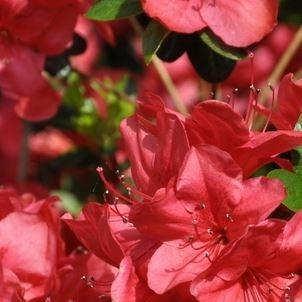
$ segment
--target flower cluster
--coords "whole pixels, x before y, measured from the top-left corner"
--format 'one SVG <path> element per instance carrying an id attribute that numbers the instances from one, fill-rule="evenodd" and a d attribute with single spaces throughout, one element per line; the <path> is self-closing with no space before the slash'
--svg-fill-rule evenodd
<path id="1" fill-rule="evenodd" d="M 227 44 L 239 47 L 244 47 L 259 41 L 268 33 L 275 27 L 278 10 L 278 1 L 274 0 L 257 0 L 253 1 L 239 0 L 231 0 L 227 2 L 220 0 L 164 0 L 159 2 L 155 0 L 141 0 L 143 7 L 147 14 L 163 23 L 169 29 L 177 32 L 186 33 L 192 33 L 208 27 Z"/>
<path id="2" fill-rule="evenodd" d="M 227 104 L 214 100 L 208 100 L 196 106 L 188 118 L 165 107 L 158 97 L 150 94 L 148 101 L 140 104 L 137 114 L 122 123 L 121 129 L 131 165 L 132 176 L 135 182 L 135 188 L 126 182 L 125 175 L 116 174 L 127 195 L 107 181 L 103 167 L 97 170 L 107 189 L 104 196 L 105 205 L 89 204 L 84 209 L 82 219 L 65 221 L 86 248 L 109 264 L 120 269 L 111 287 L 112 301 L 287 301 L 299 301 L 301 283 L 300 273 L 302 262 L 300 257 L 302 242 L 300 235 L 301 213 L 286 216 L 286 220 L 278 218 L 278 214 L 282 209 L 281 202 L 285 199 L 286 193 L 280 180 L 251 176 L 258 168 L 269 162 L 284 163 L 278 155 L 302 144 L 302 133 L 290 130 L 279 130 L 258 133 L 250 130 L 245 120 Z M 280 109 L 285 91 L 281 87 L 279 93 Z M 282 81 L 296 85 L 287 75 Z"/>
<path id="3" fill-rule="evenodd" d="M 0 290 L 0 302 L 302 302 L 302 119 L 301 47 L 302 28 L 281 24 L 275 28 L 278 20 L 287 20 L 278 11 L 287 1 L 269 0 L 59 0 L 0 0 Z M 284 14 L 296 20 L 295 9 Z M 139 49 L 138 36 L 142 36 L 143 48 Z"/>
<path id="4" fill-rule="evenodd" d="M 24 0 L 20 1 L 13 0 L 11 1 L 1 1 L 0 8 L 0 85 L 3 97 L 16 102 L 15 109 L 19 116 L 26 119 L 34 121 L 46 119 L 54 115 L 59 107 L 60 101 L 60 95 L 50 86 L 43 73 L 46 63 L 47 56 L 54 56 L 59 54 L 67 48 L 72 39 L 74 30 L 78 17 L 88 3 L 79 0 L 47 1 Z"/>

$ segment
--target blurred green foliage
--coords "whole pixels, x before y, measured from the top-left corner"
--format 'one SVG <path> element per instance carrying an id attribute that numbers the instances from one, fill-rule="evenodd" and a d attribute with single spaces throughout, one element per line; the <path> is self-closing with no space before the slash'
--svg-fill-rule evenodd
<path id="1" fill-rule="evenodd" d="M 279 22 L 283 22 L 294 25 L 301 25 L 302 23 L 302 1 L 300 0 L 280 0 L 279 18 Z"/>
<path id="2" fill-rule="evenodd" d="M 99 179 L 95 170 L 97 166 L 108 166 L 111 170 L 119 169 L 122 171 L 128 165 L 125 163 L 118 163 L 116 160 L 116 154 L 117 148 L 120 138 L 119 125 L 123 119 L 133 114 L 135 110 L 135 106 L 134 97 L 128 92 L 133 90 L 133 84 L 129 76 L 125 75 L 118 81 L 115 82 L 108 77 L 102 80 L 96 79 L 86 82 L 86 78 L 75 72 L 71 71 L 65 78 L 61 79 L 64 83 L 65 88 L 61 107 L 57 115 L 52 119 L 43 123 L 34 124 L 37 131 L 50 126 L 71 133 L 82 136 L 79 139 L 84 141 L 71 151 L 54 159 L 41 163 L 38 174 L 41 182 L 45 184 L 50 188 L 54 190 L 62 197 L 64 206 L 70 213 L 75 214 L 80 208 L 80 203 L 86 202 L 89 196 L 93 195 L 95 199 L 100 196 L 105 189 Z M 97 102 L 101 102 L 100 106 L 104 112 L 100 112 L 98 108 Z M 60 81 L 55 84 L 60 86 Z"/>

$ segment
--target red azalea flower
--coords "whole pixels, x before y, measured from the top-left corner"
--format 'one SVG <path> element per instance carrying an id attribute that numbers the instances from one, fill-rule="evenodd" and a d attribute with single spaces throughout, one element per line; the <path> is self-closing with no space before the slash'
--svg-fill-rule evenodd
<path id="1" fill-rule="evenodd" d="M 171 291 L 162 295 L 158 295 L 149 289 L 145 281 L 139 278 L 135 271 L 135 267 L 130 257 L 126 257 L 121 261 L 119 272 L 117 276 L 112 285 L 111 292 L 112 297 L 113 301 L 126 302 L 139 302 L 143 301 L 150 302 L 180 302 L 184 301 L 189 302 L 194 302 L 198 301 L 189 293 L 188 283 L 178 287 Z"/>
<path id="2" fill-rule="evenodd" d="M 24 301 L 22 297 L 23 297 L 24 291 L 19 284 L 19 280 L 17 276 L 10 270 L 2 267 L 1 262 L 1 258 L 2 256 L 0 252 L 0 298 L 2 302 L 19 302 Z"/>
<path id="3" fill-rule="evenodd" d="M 60 97 L 50 86 L 42 75 L 45 60 L 45 56 L 20 44 L 4 38 L 2 39 L 0 48 L 3 50 L 0 63 L 0 84 L 4 97 L 17 101 L 15 108 L 16 111 L 20 117 L 33 121 L 39 121 L 50 117 L 56 113 L 60 103 Z"/>
<path id="4" fill-rule="evenodd" d="M 102 206 L 98 204 L 90 203 L 84 207 L 84 220 L 64 220 L 80 240 L 87 248 L 101 258 L 119 268 L 119 272 L 112 284 L 111 289 L 111 296 L 114 301 L 127 302 L 133 301 L 134 302 L 147 301 L 151 302 L 178 301 L 184 301 L 179 296 L 183 297 L 187 301 L 196 301 L 188 292 L 188 283 L 185 290 L 182 288 L 178 288 L 164 295 L 158 295 L 148 288 L 146 281 L 146 267 L 152 253 L 156 245 L 154 241 L 144 237 L 129 223 L 127 218 L 129 209 L 126 205 L 115 205 L 112 209 L 109 205 Z"/>
<path id="5" fill-rule="evenodd" d="M 268 33 L 272 30 L 276 23 L 276 19 L 278 10 L 278 1 L 274 0 L 257 0 L 253 1 L 243 0 L 228 0 L 227 2 L 223 0 L 163 0 L 159 1 L 153 0 L 141 0 L 145 12 L 151 17 L 160 21 L 169 29 L 176 32 L 191 33 L 201 30 L 208 27 L 226 43 L 238 47 L 243 47 L 259 41 Z"/>
<path id="6" fill-rule="evenodd" d="M 233 110 L 231 106 L 221 101 L 211 100 L 202 102 L 195 106 L 190 117 L 185 118 L 175 111 L 165 108 L 160 98 L 150 93 L 145 103 L 139 103 L 139 109 L 136 115 L 123 121 L 121 125 L 121 130 L 131 165 L 132 176 L 139 190 L 152 196 L 157 189 L 166 186 L 172 176 L 176 175 L 190 146 L 199 146 L 205 144 L 213 145 L 229 153 L 242 169 L 244 177 L 248 177 L 259 168 L 267 163 L 274 161 L 280 163 L 277 158 L 279 154 L 290 150 L 302 144 L 302 133 L 297 131 L 288 131 L 284 130 L 263 132 L 251 131 L 247 122 L 242 116 Z"/>
<path id="7" fill-rule="evenodd" d="M 267 109 L 260 105 L 258 105 L 258 110 L 262 113 L 269 117 L 271 121 L 277 129 L 286 130 L 291 130 L 295 128 L 296 123 L 297 123 L 302 112 L 302 80 L 295 80 L 292 74 L 286 74 L 282 79 L 279 86 L 278 93 L 278 102 L 271 112 Z"/>
<path id="8" fill-rule="evenodd" d="M 43 1 L 25 0 L 19 1 L 13 0 L 11 1 L 2 1 L 0 5 L 1 12 L 5 12 L 5 17 L 1 19 L 0 30 L 5 32 L 15 39 L 28 46 L 36 49 L 45 54 L 52 55 L 57 54 L 63 51 L 67 45 L 72 39 L 73 31 L 76 24 L 77 18 L 80 12 L 80 8 L 79 1 Z"/>
<path id="9" fill-rule="evenodd" d="M 192 284 L 191 291 L 200 301 L 231 301 L 235 300 L 239 302 L 260 301 L 270 301 L 274 302 L 287 301 L 292 301 L 292 294 L 291 285 L 297 282 L 301 283 L 301 278 L 294 274 L 301 263 L 301 258 L 296 256 L 301 254 L 301 237 L 298 230 L 301 226 L 301 212 L 295 216 L 286 224 L 280 220 L 268 220 L 256 226 L 251 226 L 245 236 L 223 251 L 221 255 L 203 275 L 194 280 Z"/>
<path id="10" fill-rule="evenodd" d="M 146 194 L 152 196 L 156 190 L 167 185 L 171 177 L 177 173 L 189 148 L 189 142 L 184 128 L 183 117 L 173 111 L 164 108 L 160 100 L 156 100 L 156 96 L 150 95 L 150 100 L 151 104 L 141 104 L 140 112 L 134 116 L 123 121 L 121 125 L 121 130 L 128 155 L 131 163 L 131 168 L 132 176 L 136 184 L 137 188 Z M 156 117 L 155 123 L 148 120 L 147 117 Z"/>
<path id="11" fill-rule="evenodd" d="M 187 155 L 178 175 L 174 186 L 159 190 L 151 202 L 144 202 L 133 206 L 130 215 L 130 221 L 134 223 L 138 230 L 147 236 L 163 242 L 151 258 L 148 268 L 148 278 L 149 286 L 156 292 L 161 294 L 181 283 L 193 280 L 206 269 L 226 245 L 242 236 L 246 231 L 248 225 L 260 222 L 267 217 L 280 203 L 285 197 L 284 188 L 280 182 L 262 177 L 246 180 L 242 180 L 242 171 L 228 154 L 212 146 L 205 146 L 198 149 L 192 148 Z"/>
<path id="12" fill-rule="evenodd" d="M 112 283 L 117 273 L 117 269 L 111 266 L 94 255 L 89 253 L 87 254 L 79 254 L 71 255 L 68 260 L 65 267 L 58 271 L 57 282 L 57 288 L 51 288 L 48 294 L 40 300 L 30 302 L 42 302 L 47 301 L 47 297 L 51 302 L 64 302 L 68 301 L 85 302 L 97 302 L 101 301 L 106 302 L 111 302 L 111 297 L 110 292 Z"/>
<path id="13" fill-rule="evenodd" d="M 71 63 L 72 67 L 86 75 L 91 75 L 98 60 L 100 56 L 101 50 L 101 46 L 99 42 L 99 38 L 93 23 L 82 17 L 79 17 L 75 28 L 75 32 L 85 39 L 87 46 L 85 52 L 80 55 L 75 56 L 71 57 Z M 106 25 L 110 28 L 105 22 L 104 27 L 107 28 Z"/>
<path id="14" fill-rule="evenodd" d="M 58 157 L 72 151 L 75 147 L 75 143 L 63 132 L 55 128 L 48 128 L 44 130 L 37 133 L 33 135 L 29 138 L 29 146 L 31 151 L 37 158 L 42 159 L 49 159 Z"/>
<path id="15" fill-rule="evenodd" d="M 83 210 L 83 217 L 79 220 L 64 220 L 67 224 L 83 244 L 87 248 L 100 258 L 110 264 L 114 266 L 118 267 L 125 255 L 135 255 L 136 258 L 142 255 L 155 244 L 149 240 L 145 240 L 133 226 L 127 222 L 129 207 L 124 205 L 116 205 L 111 207 L 107 205 L 102 206 L 102 205 L 94 203 L 88 203 Z"/>
<path id="16" fill-rule="evenodd" d="M 26 197 L 20 197 L 15 194 L 6 192 L 3 195 L 10 195 L 10 197 L 6 196 L 6 200 L 11 204 L 14 209 L 11 213 L 6 212 L 4 217 L 0 220 L 0 255 L 2 270 L 16 276 L 16 286 L 22 288 L 25 299 L 31 299 L 45 294 L 45 291 L 54 276 L 58 258 L 62 252 L 62 243 L 59 236 L 59 221 L 58 212 L 51 208 L 56 199 L 51 198 L 36 202 L 30 197 L 31 202 L 26 205 Z"/>
<path id="17" fill-rule="evenodd" d="M 250 131 L 246 121 L 227 104 L 219 101 L 212 100 L 202 102 L 195 107 L 191 115 L 186 121 L 186 128 L 191 145 L 199 146 L 205 143 L 214 145 L 230 154 L 233 158 L 242 168 L 245 178 L 250 175 L 263 165 L 274 160 L 279 154 L 290 150 L 302 144 L 302 136 L 301 132 L 280 130 L 279 131 L 257 132 Z"/>

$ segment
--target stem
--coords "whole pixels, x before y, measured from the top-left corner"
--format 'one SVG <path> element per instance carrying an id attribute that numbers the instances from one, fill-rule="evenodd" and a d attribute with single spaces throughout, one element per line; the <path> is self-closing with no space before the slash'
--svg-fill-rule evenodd
<path id="1" fill-rule="evenodd" d="M 302 77 L 302 67 L 298 69 L 294 75 L 294 78 L 297 80 L 301 79 Z"/>
<path id="2" fill-rule="evenodd" d="M 171 97 L 177 110 L 181 113 L 185 115 L 188 113 L 186 108 L 175 85 L 172 79 L 164 65 L 155 55 L 152 60 L 152 62 L 160 77 L 167 90 Z"/>
<path id="3" fill-rule="evenodd" d="M 26 181 L 27 176 L 28 164 L 29 154 L 28 141 L 30 133 L 30 125 L 27 121 L 23 121 L 23 133 L 21 142 L 19 160 L 17 174 L 17 182 L 21 183 Z"/>
<path id="4" fill-rule="evenodd" d="M 301 25 L 292 40 L 287 49 L 284 53 L 274 69 L 268 79 L 269 86 L 263 87 L 259 96 L 258 103 L 265 105 L 269 95 L 271 89 L 268 87 L 274 86 L 277 84 L 288 65 L 296 53 L 299 49 L 302 43 L 302 27 Z M 265 119 L 262 115 L 257 114 L 255 118 L 255 124 L 254 129 L 261 129 L 265 123 Z"/>
<path id="5" fill-rule="evenodd" d="M 112 84 L 107 83 L 97 80 L 96 79 L 96 84 L 99 85 L 99 88 L 103 90 L 103 91 L 109 93 L 107 92 L 112 92 L 117 95 L 117 96 L 130 103 L 132 103 L 136 100 L 129 95 L 119 90 Z M 97 91 L 98 91 L 98 87 L 96 87 L 95 88 L 93 84 L 89 86 L 93 89 Z"/>
<path id="6" fill-rule="evenodd" d="M 166 68 L 160 59 L 154 55 L 151 61 L 167 91 L 169 93 L 176 108 L 179 112 L 185 115 L 188 113 L 187 109 L 183 102 L 177 89 L 171 77 Z M 130 18 L 130 21 L 133 27 L 137 33 L 141 36 L 143 32 L 142 28 L 135 18 Z"/>
<path id="7" fill-rule="evenodd" d="M 293 39 L 285 52 L 272 72 L 268 79 L 268 83 L 270 83 L 273 87 L 277 84 L 289 63 L 296 53 L 300 47 L 302 43 L 302 26 L 300 26 Z M 260 104 L 264 104 L 266 102 L 270 89 L 269 87 L 265 87 L 262 91 L 259 98 L 259 102 Z"/>

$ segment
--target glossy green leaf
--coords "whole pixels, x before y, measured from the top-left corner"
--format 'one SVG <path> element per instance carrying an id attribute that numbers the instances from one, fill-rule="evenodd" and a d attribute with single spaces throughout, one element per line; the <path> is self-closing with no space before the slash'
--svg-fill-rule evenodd
<path id="1" fill-rule="evenodd" d="M 205 80 L 211 83 L 217 83 L 222 81 L 226 79 L 230 74 L 236 65 L 236 61 L 228 58 L 219 54 L 211 49 L 208 45 L 204 43 L 198 35 L 194 35 L 196 36 L 192 36 L 190 44 L 187 51 L 189 58 L 194 68 L 199 75 Z"/>
<path id="2" fill-rule="evenodd" d="M 165 38 L 169 33 L 169 31 L 159 23 L 155 21 L 151 21 L 144 32 L 142 37 L 143 41 L 143 53 L 146 64 L 149 64 Z"/>
<path id="3" fill-rule="evenodd" d="M 172 32 L 168 34 L 168 35 L 162 42 L 159 48 L 156 53 L 157 56 L 163 61 L 168 62 L 172 62 L 176 60 L 181 56 L 183 55 L 187 48 L 188 43 L 190 35 L 181 34 L 174 32 Z"/>
<path id="4" fill-rule="evenodd" d="M 212 49 L 212 50 L 220 55 L 233 60 L 240 60 L 244 59 L 247 55 L 247 52 L 245 48 L 240 48 L 232 47 L 226 44 L 218 37 L 214 35 L 211 31 L 207 30 L 200 35 L 201 40 Z"/>
<path id="5" fill-rule="evenodd" d="M 287 193 L 287 197 L 285 201 L 283 202 L 287 207 L 293 211 L 297 212 L 298 210 L 302 209 L 302 177 L 299 175 L 295 173 L 285 170 L 281 169 L 277 169 L 272 171 L 267 175 L 268 177 L 281 180 L 286 188 Z"/>
<path id="6" fill-rule="evenodd" d="M 90 9 L 86 15 L 90 19 L 102 21 L 107 21 L 125 18 L 136 15 L 140 14 L 142 12 L 142 8 L 139 0 L 98 0 Z"/>

